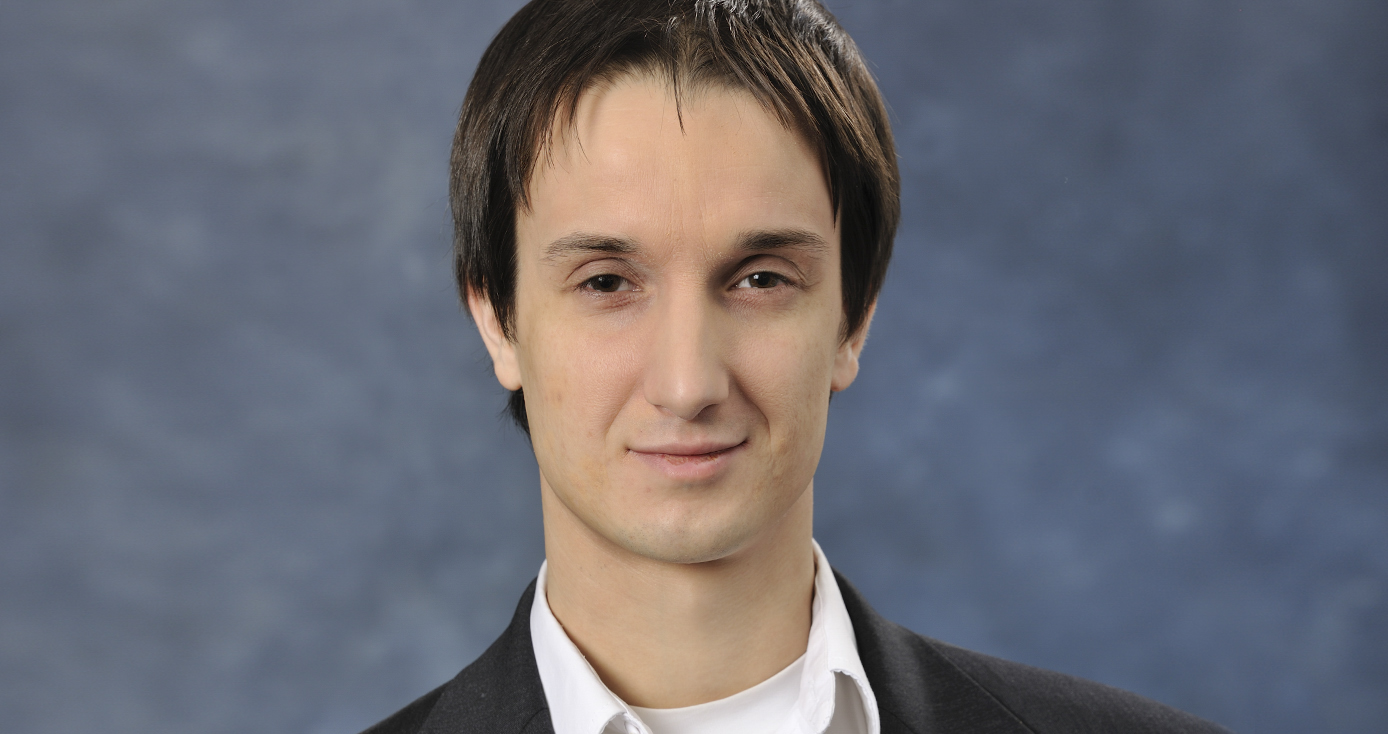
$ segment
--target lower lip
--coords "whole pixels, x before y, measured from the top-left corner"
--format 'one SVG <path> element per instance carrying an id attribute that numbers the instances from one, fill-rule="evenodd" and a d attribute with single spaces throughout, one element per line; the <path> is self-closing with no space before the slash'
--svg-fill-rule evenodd
<path id="1" fill-rule="evenodd" d="M 745 442 L 729 448 L 707 454 L 685 455 L 631 451 L 631 454 L 647 466 L 672 480 L 686 482 L 705 481 L 716 477 L 725 470 L 735 456 L 746 446 Z"/>

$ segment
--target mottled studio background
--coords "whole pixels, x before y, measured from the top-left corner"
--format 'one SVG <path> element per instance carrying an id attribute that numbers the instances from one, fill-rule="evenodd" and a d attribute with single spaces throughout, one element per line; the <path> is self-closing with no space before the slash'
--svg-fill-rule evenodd
<path id="1" fill-rule="evenodd" d="M 1388 721 L 1388 5 L 1377 0 L 837 1 L 831 4 L 874 64 L 894 117 L 904 179 L 904 222 L 858 385 L 836 401 L 818 483 L 818 536 L 831 557 L 887 616 L 947 641 L 1133 689 L 1248 732 L 1385 732 Z M 498 634 L 541 559 L 537 481 L 524 439 L 497 417 L 504 401 L 448 279 L 445 159 L 457 108 L 483 46 L 519 3 L 427 0 L 12 0 L 0 8 L 0 732 L 352 733 L 454 674 Z"/>

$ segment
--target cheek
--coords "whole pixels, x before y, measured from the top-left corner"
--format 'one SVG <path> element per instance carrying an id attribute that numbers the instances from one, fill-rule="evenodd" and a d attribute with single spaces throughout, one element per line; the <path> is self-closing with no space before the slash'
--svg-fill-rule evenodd
<path id="1" fill-rule="evenodd" d="M 606 478 L 602 423 L 604 397 L 609 393 L 610 385 L 601 381 L 602 374 L 592 371 L 584 345 L 563 330 L 535 329 L 521 335 L 518 357 L 530 429 L 530 440 L 539 469 L 551 487 L 569 502 L 579 501 L 583 488 L 604 485 Z M 539 345 L 540 349 L 526 349 L 523 345 Z"/>
<path id="2" fill-rule="evenodd" d="M 637 364 L 630 340 L 616 335 L 596 334 L 564 319 L 554 317 L 560 310 L 551 307 L 550 316 L 541 323 L 531 319 L 530 328 L 521 328 L 518 358 L 528 411 L 537 452 L 545 448 L 582 460 L 599 457 L 603 452 L 595 445 L 604 442 L 610 425 L 632 394 Z M 545 304 L 535 304 L 542 310 Z"/>
<path id="3" fill-rule="evenodd" d="M 747 398 L 767 420 L 776 459 L 802 464 L 808 455 L 818 453 L 827 417 L 829 396 L 836 350 L 836 331 L 817 327 L 761 330 L 739 345 L 736 353 L 738 380 Z"/>

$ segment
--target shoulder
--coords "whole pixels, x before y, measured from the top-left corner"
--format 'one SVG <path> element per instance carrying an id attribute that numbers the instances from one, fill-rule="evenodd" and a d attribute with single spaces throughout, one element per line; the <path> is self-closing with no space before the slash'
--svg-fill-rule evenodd
<path id="1" fill-rule="evenodd" d="M 985 655 L 921 636 L 878 615 L 847 580 L 838 576 L 839 587 L 853 625 L 859 656 L 876 698 L 884 732 L 912 733 L 965 731 L 1004 734 L 1073 734 L 1122 732 L 1136 734 L 1203 734 L 1227 731 L 1217 725 L 1139 695 L 1083 679 Z"/>
<path id="2" fill-rule="evenodd" d="M 362 734 L 414 734 L 421 731 L 425 722 L 437 703 L 447 684 L 438 687 L 422 696 L 382 721 L 364 731 Z"/>
<path id="3" fill-rule="evenodd" d="M 1164 704 L 1127 691 L 1080 678 L 993 657 L 922 637 L 922 641 L 999 702 L 1030 729 L 1036 732 L 1060 732 L 1205 733 L 1228 732 L 1224 728 Z"/>
<path id="4" fill-rule="evenodd" d="M 498 639 L 476 660 L 450 681 L 422 696 L 366 731 L 362 734 L 421 734 L 429 732 L 486 732 L 490 734 L 552 734 L 548 711 L 531 644 L 528 620 L 535 587 L 534 581 L 521 597 L 511 623 Z"/>

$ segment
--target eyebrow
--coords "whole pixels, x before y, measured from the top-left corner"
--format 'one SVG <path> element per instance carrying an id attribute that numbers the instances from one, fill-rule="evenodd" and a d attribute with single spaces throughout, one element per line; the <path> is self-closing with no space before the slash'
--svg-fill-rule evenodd
<path id="1" fill-rule="evenodd" d="M 803 250 L 816 254 L 826 254 L 830 246 L 822 237 L 812 231 L 797 229 L 779 229 L 775 230 L 757 230 L 742 233 L 738 238 L 736 248 L 744 252 L 761 252 L 785 248 Z M 547 262 L 582 253 L 632 254 L 638 252 L 639 246 L 632 240 L 616 236 L 577 232 L 562 236 L 546 246 L 543 260 Z"/>
<path id="2" fill-rule="evenodd" d="M 553 261 L 573 254 L 597 252 L 617 254 L 633 254 L 639 249 L 633 241 L 619 237 L 578 232 L 563 236 L 548 245 L 545 249 L 544 261 Z"/>
<path id="3" fill-rule="evenodd" d="M 737 246 L 740 250 L 748 252 L 757 252 L 787 248 L 807 251 L 813 254 L 827 254 L 830 245 L 819 235 L 811 231 L 798 229 L 780 229 L 776 230 L 761 230 L 746 232 L 739 237 Z"/>

